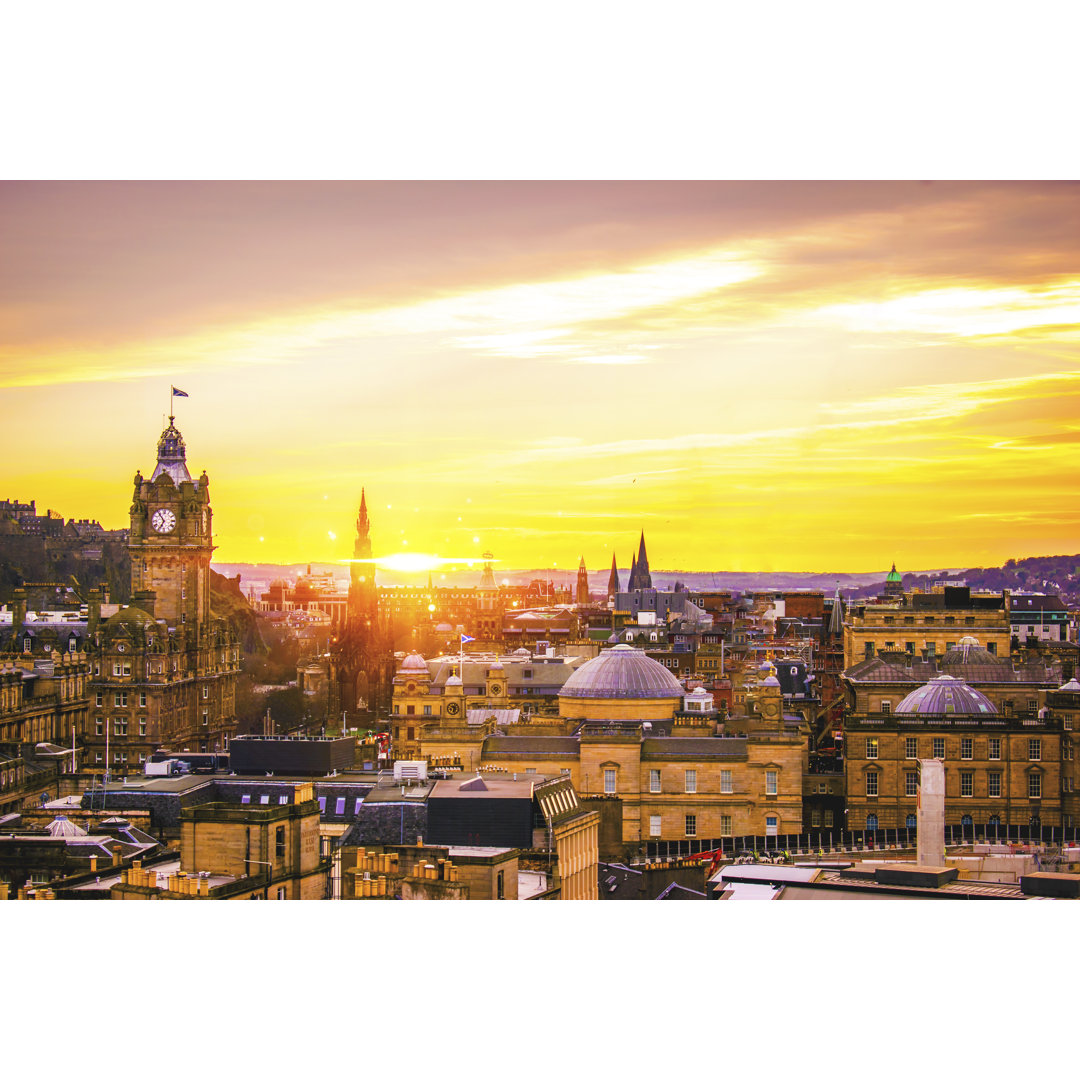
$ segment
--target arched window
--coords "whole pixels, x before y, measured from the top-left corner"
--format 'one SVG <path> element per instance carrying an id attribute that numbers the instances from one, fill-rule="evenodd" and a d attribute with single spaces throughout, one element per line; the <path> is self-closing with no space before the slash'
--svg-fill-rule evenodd
<path id="1" fill-rule="evenodd" d="M 995 828 L 1000 827 L 1000 819 L 998 815 L 993 815 L 987 820 L 988 827 Z"/>
<path id="2" fill-rule="evenodd" d="M 961 826 L 966 828 L 968 827 L 972 827 L 973 823 L 972 817 L 966 814 L 961 817 Z"/>
<path id="3" fill-rule="evenodd" d="M 906 828 L 917 828 L 917 820 L 915 814 L 908 814 L 906 818 Z"/>
<path id="4" fill-rule="evenodd" d="M 867 815 L 866 824 L 866 828 L 868 831 L 872 830 L 876 831 L 878 827 L 878 818 L 876 814 L 872 813 Z"/>

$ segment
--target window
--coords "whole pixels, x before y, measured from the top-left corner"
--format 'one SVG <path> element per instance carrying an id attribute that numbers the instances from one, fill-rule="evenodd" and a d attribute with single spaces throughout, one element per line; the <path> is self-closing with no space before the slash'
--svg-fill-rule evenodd
<path id="1" fill-rule="evenodd" d="M 872 813 L 867 815 L 866 824 L 866 831 L 876 831 L 878 828 L 878 818 L 876 814 Z"/>
<path id="2" fill-rule="evenodd" d="M 819 828 L 821 824 L 821 812 L 818 808 L 811 811 L 811 827 L 815 828 Z"/>
<path id="3" fill-rule="evenodd" d="M 96 731 L 94 733 L 98 736 L 104 735 L 103 721 L 100 717 L 95 720 Z"/>
<path id="4" fill-rule="evenodd" d="M 145 691 L 139 692 L 139 705 L 141 708 L 145 708 L 147 704 L 147 696 Z"/>
<path id="5" fill-rule="evenodd" d="M 280 795 L 278 801 L 279 805 L 286 805 L 288 802 L 288 795 Z"/>
<path id="6" fill-rule="evenodd" d="M 720 789 L 721 793 L 733 793 L 732 774 L 732 770 L 721 770 L 720 775 Z"/>
<path id="7" fill-rule="evenodd" d="M 933 749 L 932 756 L 936 759 L 941 760 L 945 760 L 945 741 L 944 737 L 934 737 L 932 745 Z"/>
<path id="8" fill-rule="evenodd" d="M 101 752 L 97 752 L 95 756 L 95 762 L 100 764 L 103 760 L 103 756 Z"/>
<path id="9" fill-rule="evenodd" d="M 866 774 L 865 781 L 866 795 L 869 797 L 876 797 L 878 794 L 878 776 L 877 772 L 871 771 Z"/>
<path id="10" fill-rule="evenodd" d="M 77 643 L 76 638 L 73 636 L 68 639 L 68 651 L 72 653 L 76 651 L 76 647 Z"/>
<path id="11" fill-rule="evenodd" d="M 140 737 L 145 737 L 147 732 L 147 722 L 145 717 L 140 717 L 138 721 L 138 732 Z"/>
<path id="12" fill-rule="evenodd" d="M 973 756 L 973 741 L 971 737 L 963 737 L 961 740 L 961 751 L 960 756 L 962 760 L 972 760 Z"/>
<path id="13" fill-rule="evenodd" d="M 696 826 L 696 815 L 686 815 L 685 820 L 685 835 L 688 837 L 692 837 L 696 836 L 697 827 Z"/>
<path id="14" fill-rule="evenodd" d="M 287 899 L 287 886 L 280 886 L 277 891 L 277 898 L 279 901 L 283 901 Z"/>
<path id="15" fill-rule="evenodd" d="M 776 771 L 768 770 L 765 774 L 765 791 L 766 795 L 777 795 L 777 777 L 778 775 Z"/>
<path id="16" fill-rule="evenodd" d="M 202 712 L 202 726 L 208 726 L 208 712 L 204 709 Z"/>
<path id="17" fill-rule="evenodd" d="M 869 759 L 878 759 L 878 738 L 868 738 L 866 741 L 866 757 Z"/>
<path id="18" fill-rule="evenodd" d="M 1001 778 L 1002 774 L 999 772 L 989 772 L 987 775 L 987 793 L 989 797 L 1000 797 L 1001 793 Z"/>
<path id="19" fill-rule="evenodd" d="M 432 715 L 432 705 L 423 705 L 423 715 L 428 716 Z"/>
<path id="20" fill-rule="evenodd" d="M 986 643 L 986 647 L 987 651 L 992 655 L 996 655 L 996 642 L 991 641 Z"/>
<path id="21" fill-rule="evenodd" d="M 890 714 L 891 710 L 891 702 L 888 700 L 882 700 L 880 707 L 881 713 L 886 714 Z"/>
<path id="22" fill-rule="evenodd" d="M 961 797 L 971 797 L 973 794 L 973 773 L 969 771 L 964 771 L 960 773 L 960 791 Z"/>
<path id="23" fill-rule="evenodd" d="M 354 814 L 359 814 L 363 800 L 362 796 L 355 799 Z"/>
<path id="24" fill-rule="evenodd" d="M 824 819 L 823 823 L 825 828 L 830 828 L 834 825 L 833 811 L 827 808 L 824 812 Z"/>
<path id="25" fill-rule="evenodd" d="M 917 827 L 917 819 L 915 814 L 907 814 L 905 821 L 905 828 L 912 829 Z"/>
<path id="26" fill-rule="evenodd" d="M 496 898 L 499 900 L 505 900 L 504 870 L 497 873 L 496 886 Z"/>
<path id="27" fill-rule="evenodd" d="M 730 837 L 732 834 L 732 817 L 729 815 L 721 815 L 720 820 L 720 833 L 721 837 Z"/>
<path id="28" fill-rule="evenodd" d="M 103 703 L 103 694 L 100 690 L 95 692 L 95 704 L 97 707 L 101 707 Z"/>
<path id="29" fill-rule="evenodd" d="M 407 705 L 406 708 L 406 715 L 415 715 L 415 705 Z"/>
<path id="30" fill-rule="evenodd" d="M 1029 798 L 1041 798 L 1041 774 L 1037 773 L 1030 773 L 1028 777 L 1028 794 Z"/>
<path id="31" fill-rule="evenodd" d="M 918 774 L 912 770 L 905 773 L 905 796 L 910 797 L 915 797 L 918 793 Z"/>
<path id="32" fill-rule="evenodd" d="M 917 759 L 918 755 L 917 742 L 917 738 L 910 737 L 905 739 L 905 757 L 908 759 Z"/>
<path id="33" fill-rule="evenodd" d="M 250 804 L 251 798 L 251 794 L 243 794 L 241 797 L 241 804 L 246 805 Z"/>
<path id="34" fill-rule="evenodd" d="M 319 797 L 318 800 L 320 814 L 325 813 L 326 805 L 326 797 Z"/>
<path id="35" fill-rule="evenodd" d="M 1034 738 L 1036 739 L 1029 739 L 1029 761 L 1037 761 L 1041 760 L 1041 739 Z"/>
<path id="36" fill-rule="evenodd" d="M 268 805 L 270 797 L 268 794 L 260 795 L 260 805 Z"/>
<path id="37" fill-rule="evenodd" d="M 605 794 L 616 794 L 616 770 L 613 768 L 604 768 L 604 790 Z"/>
<path id="38" fill-rule="evenodd" d="M 127 693 L 125 690 L 124 692 L 114 693 L 114 707 L 127 707 Z"/>
<path id="39" fill-rule="evenodd" d="M 650 818 L 650 837 L 659 837 L 661 834 L 661 815 L 652 815 Z"/>
<path id="40" fill-rule="evenodd" d="M 697 773 L 696 769 L 687 769 L 685 772 L 685 782 L 684 789 L 686 793 L 696 793 L 697 789 Z"/>
<path id="41" fill-rule="evenodd" d="M 202 696 L 203 700 L 208 700 L 208 687 L 204 685 L 202 688 Z"/>
<path id="42" fill-rule="evenodd" d="M 285 836 L 286 831 L 284 826 L 278 826 L 275 831 L 275 858 L 283 858 L 285 854 L 286 843 Z"/>
<path id="43" fill-rule="evenodd" d="M 649 789 L 651 793 L 661 793 L 661 773 L 659 769 L 651 769 L 649 773 L 650 783 L 650 787 Z"/>
<path id="44" fill-rule="evenodd" d="M 127 717 L 116 717 L 114 720 L 114 735 L 119 736 L 127 736 Z"/>
<path id="45" fill-rule="evenodd" d="M 346 801 L 344 797 L 341 797 L 336 799 L 334 815 L 343 815 L 345 811 L 345 803 Z"/>
<path id="46" fill-rule="evenodd" d="M 29 637 L 25 637 L 23 641 L 23 649 L 24 653 L 30 653 L 32 650 L 32 639 Z"/>
<path id="47" fill-rule="evenodd" d="M 774 815 L 767 815 L 765 819 L 766 825 L 766 836 L 776 836 L 778 833 L 778 817 Z"/>
<path id="48" fill-rule="evenodd" d="M 1001 756 L 1001 739 L 998 737 L 990 737 L 988 740 L 988 758 L 991 760 L 1000 760 Z"/>
<path id="49" fill-rule="evenodd" d="M 146 753 L 139 753 L 138 760 L 140 764 L 144 764 L 147 758 Z"/>

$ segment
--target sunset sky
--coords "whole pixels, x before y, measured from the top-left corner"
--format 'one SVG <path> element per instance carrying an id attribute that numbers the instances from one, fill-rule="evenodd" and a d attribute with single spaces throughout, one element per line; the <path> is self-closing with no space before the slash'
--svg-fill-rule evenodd
<path id="1" fill-rule="evenodd" d="M 8 497 L 116 528 L 126 525 L 134 471 L 151 469 L 172 383 L 190 394 L 175 407 L 193 475 L 209 473 L 219 562 L 348 559 L 361 487 L 366 488 L 377 555 L 410 552 L 465 559 L 490 548 L 504 568 L 586 565 L 603 574 L 614 550 L 625 568 L 644 528 L 654 569 L 870 571 L 997 564 L 1010 557 L 1080 551 L 1076 477 L 1080 472 L 1080 186 L 1068 183 L 75 183 L 0 183 L 0 442 Z"/>

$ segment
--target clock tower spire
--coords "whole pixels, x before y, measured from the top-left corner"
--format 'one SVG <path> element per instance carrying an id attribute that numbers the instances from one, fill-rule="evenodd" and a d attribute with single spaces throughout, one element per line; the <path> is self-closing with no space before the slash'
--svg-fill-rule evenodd
<path id="1" fill-rule="evenodd" d="M 182 630 L 197 648 L 209 634 L 210 606 L 210 562 L 213 550 L 209 482 L 206 472 L 193 481 L 187 466 L 185 441 L 170 415 L 169 423 L 158 440 L 156 465 L 149 480 L 136 473 L 130 516 L 129 550 L 132 564 L 131 576 L 132 595 L 153 591 L 153 617 L 165 620 L 169 627 Z"/>

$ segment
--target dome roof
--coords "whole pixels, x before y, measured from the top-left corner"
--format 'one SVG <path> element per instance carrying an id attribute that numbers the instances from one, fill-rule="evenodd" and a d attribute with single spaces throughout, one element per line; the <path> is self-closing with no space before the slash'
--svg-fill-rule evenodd
<path id="1" fill-rule="evenodd" d="M 622 643 L 604 651 L 578 668 L 565 683 L 559 693 L 559 697 L 578 698 L 615 698 L 636 699 L 681 698 L 684 692 L 683 687 L 667 668 L 650 658 L 642 651 Z"/>
<path id="2" fill-rule="evenodd" d="M 58 815 L 46 827 L 46 831 L 53 837 L 68 837 L 83 836 L 87 835 L 87 831 L 79 826 L 64 815 Z"/>
<path id="3" fill-rule="evenodd" d="M 960 639 L 959 643 L 942 654 L 939 659 L 940 666 L 944 668 L 959 665 L 1001 665 L 1003 661 L 1002 657 L 989 652 L 986 648 L 980 645 L 976 637 L 968 635 Z"/>
<path id="4" fill-rule="evenodd" d="M 948 675 L 940 675 L 908 694 L 897 707 L 896 713 L 939 714 L 996 715 L 998 710 L 988 698 L 962 681 Z"/>
<path id="5" fill-rule="evenodd" d="M 416 674 L 428 674 L 428 667 L 422 655 L 416 652 L 408 654 L 398 669 L 399 674 L 415 673 Z"/>
<path id="6" fill-rule="evenodd" d="M 886 581 L 890 583 L 902 583 L 902 578 L 899 572 L 897 570 L 894 562 L 891 570 L 887 576 Z"/>
<path id="7" fill-rule="evenodd" d="M 529 649 L 525 648 L 520 648 L 515 650 L 513 654 L 514 656 L 525 657 L 529 657 L 532 655 Z"/>
<path id="8" fill-rule="evenodd" d="M 1060 692 L 1080 692 L 1080 685 L 1074 677 L 1057 689 Z"/>
<path id="9" fill-rule="evenodd" d="M 128 606 L 118 611 L 108 618 L 105 623 L 105 627 L 126 625 L 136 627 L 144 627 L 148 626 L 152 628 L 156 626 L 155 620 L 144 610 L 136 606 Z"/>

